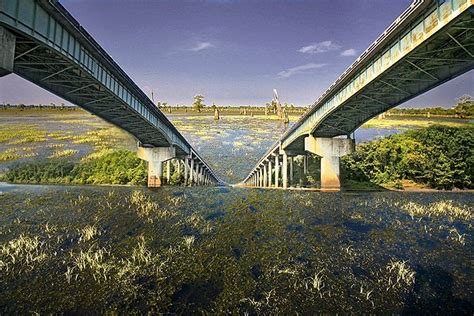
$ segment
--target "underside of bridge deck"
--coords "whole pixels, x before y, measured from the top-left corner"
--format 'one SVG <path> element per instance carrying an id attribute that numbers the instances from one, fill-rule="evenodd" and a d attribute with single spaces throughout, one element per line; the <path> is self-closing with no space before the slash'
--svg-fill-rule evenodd
<path id="1" fill-rule="evenodd" d="M 314 127 L 312 134 L 318 137 L 331 137 L 350 134 L 361 125 L 368 120 L 419 95 L 464 73 L 474 69 L 474 14 L 468 11 L 428 41 L 424 43 L 407 56 L 391 67 L 378 78 L 370 83 L 350 99 L 323 118 L 320 124 Z"/>

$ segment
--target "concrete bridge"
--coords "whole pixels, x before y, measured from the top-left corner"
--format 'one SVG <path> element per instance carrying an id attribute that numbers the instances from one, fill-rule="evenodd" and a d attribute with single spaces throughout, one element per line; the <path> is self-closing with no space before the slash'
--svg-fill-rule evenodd
<path id="1" fill-rule="evenodd" d="M 366 121 L 474 68 L 474 0 L 415 0 L 385 31 L 324 93 L 303 117 L 274 144 L 258 162 L 241 184 L 246 186 L 287 188 L 292 185 L 293 171 L 293 157 L 303 155 L 306 174 L 307 153 L 315 154 L 321 158 L 321 188 L 327 190 L 340 189 L 339 162 L 341 156 L 351 153 L 354 149 L 354 141 L 350 135 Z"/>
<path id="2" fill-rule="evenodd" d="M 170 160 L 175 160 L 174 164 L 178 169 L 182 166 L 186 183 L 208 185 L 221 183 L 219 179 L 205 162 L 186 140 L 145 94 L 70 14 L 57 0 L 0 0 L 0 77 L 14 73 L 59 96 L 133 135 L 139 144 L 138 156 L 148 162 L 148 186 L 160 186 L 163 169 L 163 162 L 167 162 L 167 177 L 169 181 Z"/>

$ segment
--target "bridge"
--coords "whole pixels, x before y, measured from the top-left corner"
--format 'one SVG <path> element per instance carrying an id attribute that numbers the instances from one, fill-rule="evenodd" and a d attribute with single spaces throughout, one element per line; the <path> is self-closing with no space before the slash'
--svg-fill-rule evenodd
<path id="1" fill-rule="evenodd" d="M 148 186 L 160 186 L 163 173 L 163 163 L 167 162 L 167 177 L 169 181 L 170 160 L 174 160 L 177 168 L 183 167 L 185 182 L 189 184 L 209 185 L 222 183 L 213 171 L 164 115 L 145 94 L 105 51 L 68 12 L 57 0 L 0 0 L 0 77 L 14 73 L 130 133 L 138 142 L 138 156 L 148 162 Z"/>
<path id="2" fill-rule="evenodd" d="M 320 181 L 322 190 L 340 190 L 340 157 L 353 152 L 355 147 L 351 134 L 365 122 L 378 115 L 450 80 L 474 68 L 474 0 L 415 0 L 362 54 L 323 94 L 312 106 L 307 113 L 272 146 L 258 162 L 241 184 L 246 186 L 287 188 L 293 184 L 293 159 L 297 156 L 304 156 L 304 173 L 307 173 L 307 154 L 311 153 L 320 157 Z"/>

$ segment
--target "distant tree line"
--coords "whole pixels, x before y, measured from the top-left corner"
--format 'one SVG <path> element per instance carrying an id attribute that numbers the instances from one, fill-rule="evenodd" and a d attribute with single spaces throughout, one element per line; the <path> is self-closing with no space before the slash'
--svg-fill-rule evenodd
<path id="1" fill-rule="evenodd" d="M 474 99 L 468 95 L 464 95 L 458 99 L 456 105 L 452 108 L 449 109 L 440 107 L 422 108 L 406 108 L 408 109 L 398 108 L 392 109 L 387 113 L 390 115 L 399 115 L 422 116 L 448 116 L 462 118 L 470 118 L 474 117 Z"/>
<path id="2" fill-rule="evenodd" d="M 6 103 L 8 104 L 4 104 L 0 105 L 0 109 L 17 109 L 22 110 L 33 109 L 37 109 L 41 110 L 43 109 L 64 110 L 74 110 L 78 109 L 78 107 L 73 105 L 66 105 L 62 103 L 58 105 L 54 103 L 46 104 L 12 104 Z"/>

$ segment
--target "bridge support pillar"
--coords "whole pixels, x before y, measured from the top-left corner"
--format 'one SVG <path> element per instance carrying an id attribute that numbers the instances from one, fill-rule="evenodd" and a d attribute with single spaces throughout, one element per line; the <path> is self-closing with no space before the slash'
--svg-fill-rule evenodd
<path id="1" fill-rule="evenodd" d="M 189 164 L 189 158 L 185 157 L 183 163 L 184 161 L 184 170 L 183 168 L 184 174 L 184 185 L 186 186 L 188 185 L 189 171 L 189 167 L 188 162 Z"/>
<path id="2" fill-rule="evenodd" d="M 272 187 L 272 162 L 270 159 L 268 162 L 268 187 Z"/>
<path id="3" fill-rule="evenodd" d="M 293 180 L 293 165 L 294 159 L 293 161 L 293 156 L 290 156 L 289 159 L 289 185 L 292 186 L 294 181 Z"/>
<path id="4" fill-rule="evenodd" d="M 278 188 L 279 186 L 279 176 L 280 170 L 279 172 L 280 166 L 279 159 L 279 155 L 278 152 L 275 156 L 275 187 Z"/>
<path id="5" fill-rule="evenodd" d="M 171 160 L 167 160 L 166 163 L 166 183 L 169 184 L 171 179 Z"/>
<path id="6" fill-rule="evenodd" d="M 155 147 L 151 148 L 139 147 L 137 151 L 137 154 L 139 158 L 148 162 L 148 187 L 160 187 L 162 183 L 161 180 L 163 169 L 162 163 L 176 157 L 176 152 L 174 147 Z"/>
<path id="7" fill-rule="evenodd" d="M 268 186 L 268 175 L 267 170 L 268 172 L 267 168 L 268 169 L 265 164 L 262 166 L 263 172 L 264 178 L 263 176 L 264 181 L 263 186 L 266 187 Z"/>
<path id="8" fill-rule="evenodd" d="M 0 78 L 13 72 L 14 60 L 15 50 L 16 36 L 11 33 L 6 29 L 0 25 Z"/>
<path id="9" fill-rule="evenodd" d="M 355 148 L 354 140 L 350 139 L 328 138 L 316 138 L 312 136 L 305 137 L 305 150 L 321 157 L 321 189 L 326 190 L 340 190 L 341 185 L 340 180 L 340 157 L 352 153 Z"/>
<path id="10" fill-rule="evenodd" d="M 288 156 L 286 152 L 287 151 L 281 150 L 282 158 L 282 186 L 285 190 L 288 186 Z"/>

